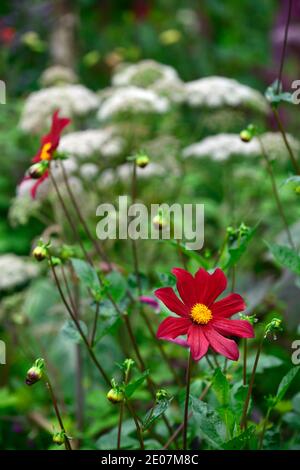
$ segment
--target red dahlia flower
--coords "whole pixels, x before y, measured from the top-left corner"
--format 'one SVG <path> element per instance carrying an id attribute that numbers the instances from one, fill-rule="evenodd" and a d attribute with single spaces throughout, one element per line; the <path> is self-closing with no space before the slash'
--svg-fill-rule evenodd
<path id="1" fill-rule="evenodd" d="M 157 338 L 164 339 L 180 344 L 176 337 L 187 334 L 187 342 L 194 360 L 198 361 L 207 353 L 209 346 L 216 352 L 236 362 L 239 356 L 238 345 L 231 339 L 226 338 L 230 336 L 235 336 L 247 338 L 255 337 L 252 325 L 246 320 L 229 319 L 231 316 L 244 310 L 246 306 L 242 297 L 238 294 L 232 293 L 220 300 L 216 301 L 219 296 L 227 287 L 227 279 L 222 270 L 218 268 L 211 274 L 201 267 L 194 276 L 182 268 L 173 268 L 172 273 L 177 277 L 177 287 L 181 300 L 177 296 L 171 287 L 161 288 L 155 291 L 156 297 L 162 301 L 168 309 L 177 314 L 178 317 L 168 316 L 160 325 L 157 332 Z M 187 344 L 182 341 L 182 345 Z"/>
<path id="2" fill-rule="evenodd" d="M 53 113 L 51 128 L 49 133 L 42 137 L 40 149 L 36 155 L 31 161 L 35 164 L 29 169 L 29 173 L 24 177 L 22 181 L 32 180 L 36 180 L 30 190 L 32 198 L 35 198 L 38 187 L 49 177 L 49 162 L 52 160 L 54 152 L 58 147 L 62 131 L 70 123 L 70 119 L 66 118 L 60 118 L 58 115 L 60 110 L 58 110 Z"/>

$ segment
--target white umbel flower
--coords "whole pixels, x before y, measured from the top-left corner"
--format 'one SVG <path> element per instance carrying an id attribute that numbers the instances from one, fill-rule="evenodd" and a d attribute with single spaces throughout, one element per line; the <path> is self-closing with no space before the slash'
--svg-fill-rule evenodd
<path id="1" fill-rule="evenodd" d="M 10 290 L 22 285 L 38 275 L 39 269 L 36 264 L 29 261 L 26 261 L 22 258 L 11 253 L 0 256 L 0 270 L 1 274 L 0 281 L 0 291 Z"/>
<path id="2" fill-rule="evenodd" d="M 153 60 L 143 60 L 136 64 L 124 65 L 119 66 L 112 78 L 112 84 L 115 86 L 136 86 L 142 88 L 151 89 L 161 95 L 166 96 L 172 101 L 177 102 L 183 101 L 184 95 L 184 85 L 177 72 L 173 67 L 161 64 Z"/>
<path id="3" fill-rule="evenodd" d="M 124 142 L 122 138 L 116 134 L 115 128 L 111 127 L 100 129 L 94 129 L 70 133 L 63 136 L 60 141 L 58 151 L 65 152 L 69 155 L 82 159 L 96 155 L 96 156 L 111 157 L 119 155 L 122 151 L 124 147 Z"/>
<path id="4" fill-rule="evenodd" d="M 50 124 L 51 116 L 55 110 L 60 109 L 61 115 L 72 118 L 77 116 L 82 117 L 97 109 L 99 105 L 99 99 L 97 95 L 82 85 L 75 85 L 53 86 L 30 94 L 26 101 L 22 115 L 20 125 L 21 129 L 26 132 L 36 134 L 40 133 Z"/>
<path id="5" fill-rule="evenodd" d="M 136 113 L 156 113 L 161 114 L 167 112 L 169 108 L 169 101 L 164 97 L 162 97 L 153 91 L 131 86 L 122 88 L 117 88 L 110 93 L 110 96 L 103 100 L 97 115 L 101 121 L 109 119 L 121 113 L 127 112 Z"/>
<path id="6" fill-rule="evenodd" d="M 227 160 L 230 157 L 235 155 L 248 156 L 256 156 L 260 154 L 260 149 L 258 141 L 254 139 L 248 143 L 242 142 L 239 135 L 235 134 L 219 134 L 205 138 L 201 141 L 193 144 L 187 147 L 183 150 L 183 157 L 186 158 L 190 157 L 201 158 L 207 157 L 217 161 Z"/>
<path id="7" fill-rule="evenodd" d="M 244 107 L 251 108 L 264 113 L 268 112 L 268 105 L 266 100 L 262 94 L 248 86 L 244 85 L 233 79 L 217 76 L 211 76 L 186 83 L 185 85 L 186 101 L 192 107 L 201 107 L 216 108 L 225 106 L 234 107 Z"/>
<path id="8" fill-rule="evenodd" d="M 59 65 L 54 65 L 44 70 L 40 78 L 40 82 L 43 87 L 47 87 L 55 85 L 64 84 L 70 84 L 78 82 L 78 77 L 72 69 Z"/>

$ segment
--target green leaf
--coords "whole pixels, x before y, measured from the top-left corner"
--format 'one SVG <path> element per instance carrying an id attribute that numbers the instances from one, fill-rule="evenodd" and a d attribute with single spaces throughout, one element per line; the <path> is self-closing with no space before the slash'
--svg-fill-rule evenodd
<path id="1" fill-rule="evenodd" d="M 96 270 L 88 263 L 85 261 L 80 259 L 74 258 L 72 258 L 71 261 L 76 274 L 81 282 L 85 288 L 90 289 L 96 289 L 100 287 L 100 284 Z"/>
<path id="2" fill-rule="evenodd" d="M 127 398 L 130 398 L 134 393 L 143 383 L 148 376 L 149 374 L 149 370 L 147 370 L 140 374 L 139 377 L 132 381 L 128 383 L 125 387 L 125 394 Z"/>
<path id="3" fill-rule="evenodd" d="M 220 368 L 217 368 L 214 373 L 214 375 L 212 381 L 212 389 L 221 405 L 226 405 L 229 403 L 230 395 L 230 387 L 227 379 L 223 373 Z"/>
<path id="4" fill-rule="evenodd" d="M 226 429 L 221 419 L 220 415 L 207 404 L 200 400 L 196 397 L 190 396 L 191 403 L 191 407 L 194 414 L 194 418 L 197 426 L 202 437 L 214 448 L 221 448 L 222 444 L 225 440 L 226 433 Z"/>
<path id="5" fill-rule="evenodd" d="M 296 251 L 286 246 L 279 245 L 275 244 L 268 244 L 269 249 L 277 262 L 282 266 L 290 270 L 296 274 L 300 275 L 300 257 Z"/>
<path id="6" fill-rule="evenodd" d="M 113 315 L 107 318 L 102 318 L 101 313 L 100 314 L 100 321 L 99 321 L 97 329 L 96 342 L 100 341 L 103 337 L 110 333 L 114 328 L 116 326 L 120 323 L 121 323 L 121 317 L 117 315 Z"/>
<path id="7" fill-rule="evenodd" d="M 277 391 L 276 398 L 277 402 L 281 401 L 284 397 L 286 393 L 292 382 L 298 373 L 300 369 L 300 366 L 296 366 L 298 367 L 293 367 L 283 378 L 280 383 Z"/>
<path id="8" fill-rule="evenodd" d="M 281 366 L 283 362 L 280 358 L 262 353 L 261 353 L 259 361 L 257 368 L 256 373 L 263 373 L 265 370 Z M 247 373 L 250 374 L 253 368 L 255 359 L 255 355 L 252 355 L 248 357 L 247 364 Z"/>
<path id="9" fill-rule="evenodd" d="M 125 420 L 122 425 L 122 439 L 121 441 L 122 445 L 122 449 L 126 449 L 137 448 L 137 440 L 130 436 L 135 433 L 135 425 L 133 420 Z M 118 429 L 116 425 L 110 432 L 105 434 L 98 439 L 96 443 L 96 448 L 100 450 L 112 450 L 117 448 L 117 441 Z"/>
<path id="10" fill-rule="evenodd" d="M 78 344 L 82 341 L 82 339 L 73 321 L 71 320 L 67 320 L 64 324 L 61 330 L 62 335 L 69 340 Z M 79 321 L 79 322 L 84 334 L 87 336 L 88 332 L 88 329 L 86 325 L 83 321 Z"/>
<path id="11" fill-rule="evenodd" d="M 152 408 L 148 411 L 144 419 L 142 424 L 143 430 L 147 430 L 159 417 L 163 415 L 168 408 L 171 402 L 173 397 L 168 399 L 166 398 L 161 400 Z"/>
<path id="12" fill-rule="evenodd" d="M 122 274 L 116 271 L 113 271 L 106 276 L 106 279 L 109 283 L 108 289 L 111 296 L 114 300 L 116 302 L 117 302 L 121 301 L 124 297 L 126 293 L 127 285 L 126 281 Z"/>
<path id="13" fill-rule="evenodd" d="M 221 447 L 225 450 L 242 450 L 248 442 L 254 435 L 255 431 L 255 426 L 249 426 L 246 430 L 237 436 L 230 440 L 225 442 Z"/>

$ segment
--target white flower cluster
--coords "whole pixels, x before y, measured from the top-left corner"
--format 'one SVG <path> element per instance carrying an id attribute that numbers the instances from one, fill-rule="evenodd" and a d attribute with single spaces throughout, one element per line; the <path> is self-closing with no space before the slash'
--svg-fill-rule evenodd
<path id="1" fill-rule="evenodd" d="M 14 288 L 22 285 L 38 275 L 39 270 L 36 264 L 25 260 L 17 255 L 8 253 L 10 254 L 0 255 L 0 270 L 1 274 L 0 281 L 0 291 L 10 290 Z"/>
<path id="2" fill-rule="evenodd" d="M 119 114 L 128 112 L 135 113 L 156 113 L 161 114 L 167 112 L 169 108 L 169 101 L 164 97 L 160 96 L 152 90 L 148 90 L 136 87 L 137 86 L 130 86 L 112 89 L 106 98 L 104 97 L 100 106 L 97 117 L 102 121 L 109 119 Z"/>
<path id="3" fill-rule="evenodd" d="M 61 138 L 58 150 L 79 158 L 77 159 L 82 159 L 96 155 L 96 156 L 111 157 L 119 155 L 123 150 L 124 146 L 124 142 L 122 138 L 116 134 L 116 130 L 113 126 L 100 129 L 93 129 L 70 133 L 65 135 Z"/>
<path id="4" fill-rule="evenodd" d="M 230 157 L 235 155 L 248 156 L 256 156 L 260 154 L 260 149 L 258 141 L 255 139 L 248 143 L 242 142 L 238 134 L 225 134 L 225 133 L 208 137 L 197 143 L 195 143 L 187 147 L 183 151 L 183 157 L 186 158 L 190 157 L 203 158 L 207 157 L 217 161 L 221 161 L 226 160 Z"/>
<path id="5" fill-rule="evenodd" d="M 260 92 L 240 83 L 236 80 L 218 76 L 212 76 L 185 83 L 186 101 L 192 107 L 201 107 L 216 108 L 225 106 L 232 107 L 245 107 L 252 108 L 263 113 L 268 112 L 268 105 L 266 100 Z"/>
<path id="6" fill-rule="evenodd" d="M 60 109 L 61 115 L 69 117 L 84 116 L 92 111 L 97 109 L 99 105 L 99 99 L 97 95 L 82 85 L 66 85 L 49 87 L 30 94 L 26 101 L 22 115 L 20 125 L 21 129 L 28 133 L 39 134 L 49 125 L 52 115 L 55 110 Z"/>
<path id="7" fill-rule="evenodd" d="M 131 176 L 132 178 L 133 167 L 132 163 L 126 163 L 121 165 L 115 169 L 108 169 L 104 170 L 99 178 L 99 182 L 98 185 L 99 189 L 106 188 L 114 184 L 119 181 L 126 182 L 130 181 Z M 157 176 L 164 176 L 166 172 L 164 168 L 160 165 L 153 162 L 151 162 L 144 169 L 137 167 L 137 175 L 138 179 L 146 179 Z"/>
<path id="8" fill-rule="evenodd" d="M 266 132 L 261 136 L 261 140 L 266 151 L 268 155 L 272 160 L 287 159 L 289 158 L 287 149 L 282 137 L 282 135 L 278 132 Z M 295 139 L 291 134 L 287 134 L 286 136 L 290 146 L 295 154 L 298 154 L 300 151 L 300 144 L 299 140 Z"/>
<path id="9" fill-rule="evenodd" d="M 261 149 L 260 144 L 257 138 L 253 138 L 250 142 L 246 143 L 241 140 L 239 134 L 228 134 L 224 133 L 208 137 L 197 143 L 195 143 L 187 147 L 183 151 L 183 157 L 186 158 L 190 157 L 201 158 L 207 157 L 217 161 L 227 160 L 229 158 L 233 156 L 248 156 L 253 157 L 261 155 Z M 276 132 L 266 132 L 259 137 L 270 159 L 288 158 L 287 150 L 283 141 L 281 134 Z M 300 142 L 288 133 L 287 137 L 288 141 L 294 152 L 300 152 Z"/>
<path id="10" fill-rule="evenodd" d="M 112 84 L 117 87 L 124 86 L 136 86 L 142 88 L 150 89 L 161 95 L 166 96 L 173 102 L 182 102 L 184 98 L 184 85 L 177 72 L 173 67 L 161 64 L 153 60 L 143 60 L 136 64 L 124 65 L 119 66 L 112 78 Z"/>
<path id="11" fill-rule="evenodd" d="M 43 87 L 47 87 L 60 84 L 70 84 L 78 82 L 78 77 L 72 69 L 59 65 L 55 65 L 45 69 L 40 78 L 40 82 Z"/>

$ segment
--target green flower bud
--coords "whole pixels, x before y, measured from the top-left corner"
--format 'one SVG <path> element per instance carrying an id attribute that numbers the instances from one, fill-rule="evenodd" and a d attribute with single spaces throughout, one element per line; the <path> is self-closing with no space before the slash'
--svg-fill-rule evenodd
<path id="1" fill-rule="evenodd" d="M 279 332 L 283 331 L 282 324 L 282 320 L 278 318 L 274 318 L 266 325 L 265 330 L 264 338 L 265 337 L 272 336 L 275 341 L 277 338 L 277 332 Z"/>
<path id="2" fill-rule="evenodd" d="M 35 361 L 35 362 L 33 366 L 27 371 L 25 383 L 30 386 L 41 380 L 43 376 L 44 363 L 44 359 L 40 358 Z"/>
<path id="3" fill-rule="evenodd" d="M 251 132 L 249 130 L 245 129 L 240 132 L 240 137 L 242 141 L 247 143 L 251 141 L 252 137 L 253 137 Z"/>
<path id="4" fill-rule="evenodd" d="M 155 228 L 161 230 L 167 226 L 167 222 L 163 216 L 162 214 L 157 214 L 152 220 L 152 222 Z"/>
<path id="5" fill-rule="evenodd" d="M 54 434 L 53 435 L 52 439 L 54 443 L 60 446 L 65 443 L 65 435 L 63 431 L 59 431 L 61 432 L 57 432 Z"/>
<path id="6" fill-rule="evenodd" d="M 44 175 L 47 170 L 48 166 L 44 162 L 40 163 L 40 162 L 30 166 L 29 170 L 29 174 L 32 179 L 38 179 Z"/>
<path id="7" fill-rule="evenodd" d="M 142 154 L 137 156 L 136 161 L 137 166 L 141 168 L 145 168 L 149 163 L 150 161 L 149 157 L 145 154 Z"/>
<path id="8" fill-rule="evenodd" d="M 300 185 L 297 185 L 294 190 L 297 195 L 300 195 Z"/>
<path id="9" fill-rule="evenodd" d="M 36 246 L 33 251 L 32 253 L 36 260 L 40 262 L 46 259 L 48 254 L 47 249 L 43 246 Z"/>
<path id="10" fill-rule="evenodd" d="M 121 403 L 124 399 L 124 394 L 122 390 L 118 388 L 112 388 L 107 394 L 107 398 L 111 403 L 116 404 Z"/>

